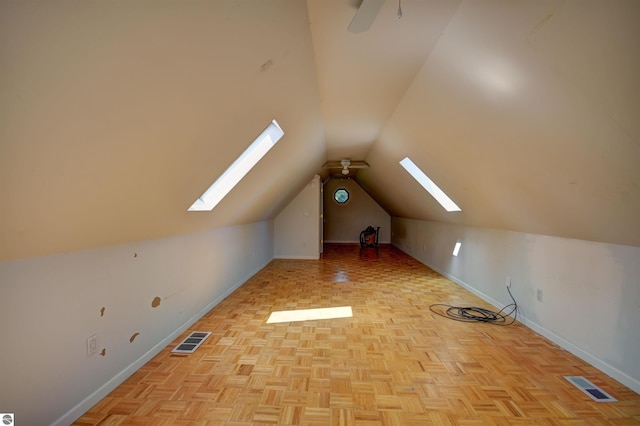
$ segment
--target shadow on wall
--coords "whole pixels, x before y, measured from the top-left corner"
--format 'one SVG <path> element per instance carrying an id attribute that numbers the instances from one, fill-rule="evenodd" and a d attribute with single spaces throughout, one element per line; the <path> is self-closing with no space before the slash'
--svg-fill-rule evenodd
<path id="1" fill-rule="evenodd" d="M 400 242 L 405 240 L 407 235 L 407 231 L 406 227 L 403 222 L 396 222 L 398 221 L 394 222 L 393 227 L 392 242 L 396 243 L 396 244 Z"/>

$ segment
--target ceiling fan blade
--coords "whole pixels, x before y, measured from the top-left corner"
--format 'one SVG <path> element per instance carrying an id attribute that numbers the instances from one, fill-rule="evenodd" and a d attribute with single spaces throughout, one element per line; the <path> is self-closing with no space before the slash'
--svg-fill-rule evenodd
<path id="1" fill-rule="evenodd" d="M 324 163 L 322 167 L 325 168 L 342 168 L 342 166 L 339 161 L 328 161 Z"/>
<path id="2" fill-rule="evenodd" d="M 328 161 L 323 164 L 322 168 L 336 169 L 340 169 L 344 168 L 344 166 L 341 161 Z M 366 168 L 370 166 L 364 161 L 350 161 L 348 167 L 349 168 Z"/>
<path id="3" fill-rule="evenodd" d="M 348 31 L 352 33 L 360 33 L 368 30 L 372 24 L 384 3 L 384 0 L 363 0 L 361 4 L 348 27 Z"/>
<path id="4" fill-rule="evenodd" d="M 369 166 L 369 164 L 364 161 L 352 161 L 349 167 L 350 168 L 368 168 Z"/>

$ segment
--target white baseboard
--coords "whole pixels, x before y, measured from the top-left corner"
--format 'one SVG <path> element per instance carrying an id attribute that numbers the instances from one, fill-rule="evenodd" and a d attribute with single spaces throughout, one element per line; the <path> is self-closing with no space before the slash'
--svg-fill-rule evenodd
<path id="1" fill-rule="evenodd" d="M 315 256 L 302 256 L 282 255 L 275 255 L 274 259 L 285 259 L 304 260 L 317 260 L 319 259 L 319 255 Z"/>
<path id="2" fill-rule="evenodd" d="M 360 244 L 360 240 L 325 240 L 324 243 L 337 244 Z M 389 244 L 392 242 L 388 241 L 379 241 L 378 244 L 380 245 L 385 244 Z"/>
<path id="3" fill-rule="evenodd" d="M 562 337 L 557 335 L 523 316 L 520 321 L 529 328 L 586 362 L 640 395 L 640 381 L 630 376 L 591 354 L 576 346 Z"/>
<path id="4" fill-rule="evenodd" d="M 640 381 L 630 376 L 607 363 L 582 349 L 560 336 L 543 327 L 519 313 L 517 317 L 522 324 L 566 350 L 629 388 L 640 395 Z M 430 268 L 471 292 L 493 306 L 498 308 L 502 305 L 500 302 L 479 291 L 463 281 L 445 272 L 434 266 L 420 260 L 416 259 Z"/>
<path id="5" fill-rule="evenodd" d="M 247 281 L 270 262 L 269 260 L 253 272 L 237 282 L 232 286 L 204 307 L 167 336 L 155 345 L 148 351 L 101 386 L 95 391 L 68 411 L 62 416 L 52 423 L 52 426 L 65 426 L 70 425 L 137 371 L 170 344 L 186 330 Z"/>

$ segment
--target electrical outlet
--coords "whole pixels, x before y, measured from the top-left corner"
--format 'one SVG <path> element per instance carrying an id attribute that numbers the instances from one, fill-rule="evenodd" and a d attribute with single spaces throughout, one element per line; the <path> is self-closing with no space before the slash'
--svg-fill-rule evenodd
<path id="1" fill-rule="evenodd" d="M 511 288 L 511 278 L 510 276 L 506 276 L 505 281 L 505 285 L 507 288 Z"/>
<path id="2" fill-rule="evenodd" d="M 97 339 L 97 335 L 95 334 L 87 338 L 87 356 L 91 356 L 97 353 L 98 344 Z"/>

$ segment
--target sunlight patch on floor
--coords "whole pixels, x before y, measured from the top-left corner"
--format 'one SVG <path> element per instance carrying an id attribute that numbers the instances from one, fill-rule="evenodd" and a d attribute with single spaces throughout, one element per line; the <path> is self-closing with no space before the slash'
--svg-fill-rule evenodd
<path id="1" fill-rule="evenodd" d="M 353 317 L 351 306 L 343 306 L 341 307 L 308 309 L 285 311 L 276 311 L 271 314 L 266 323 L 273 323 L 290 322 L 312 320 L 342 318 Z"/>

